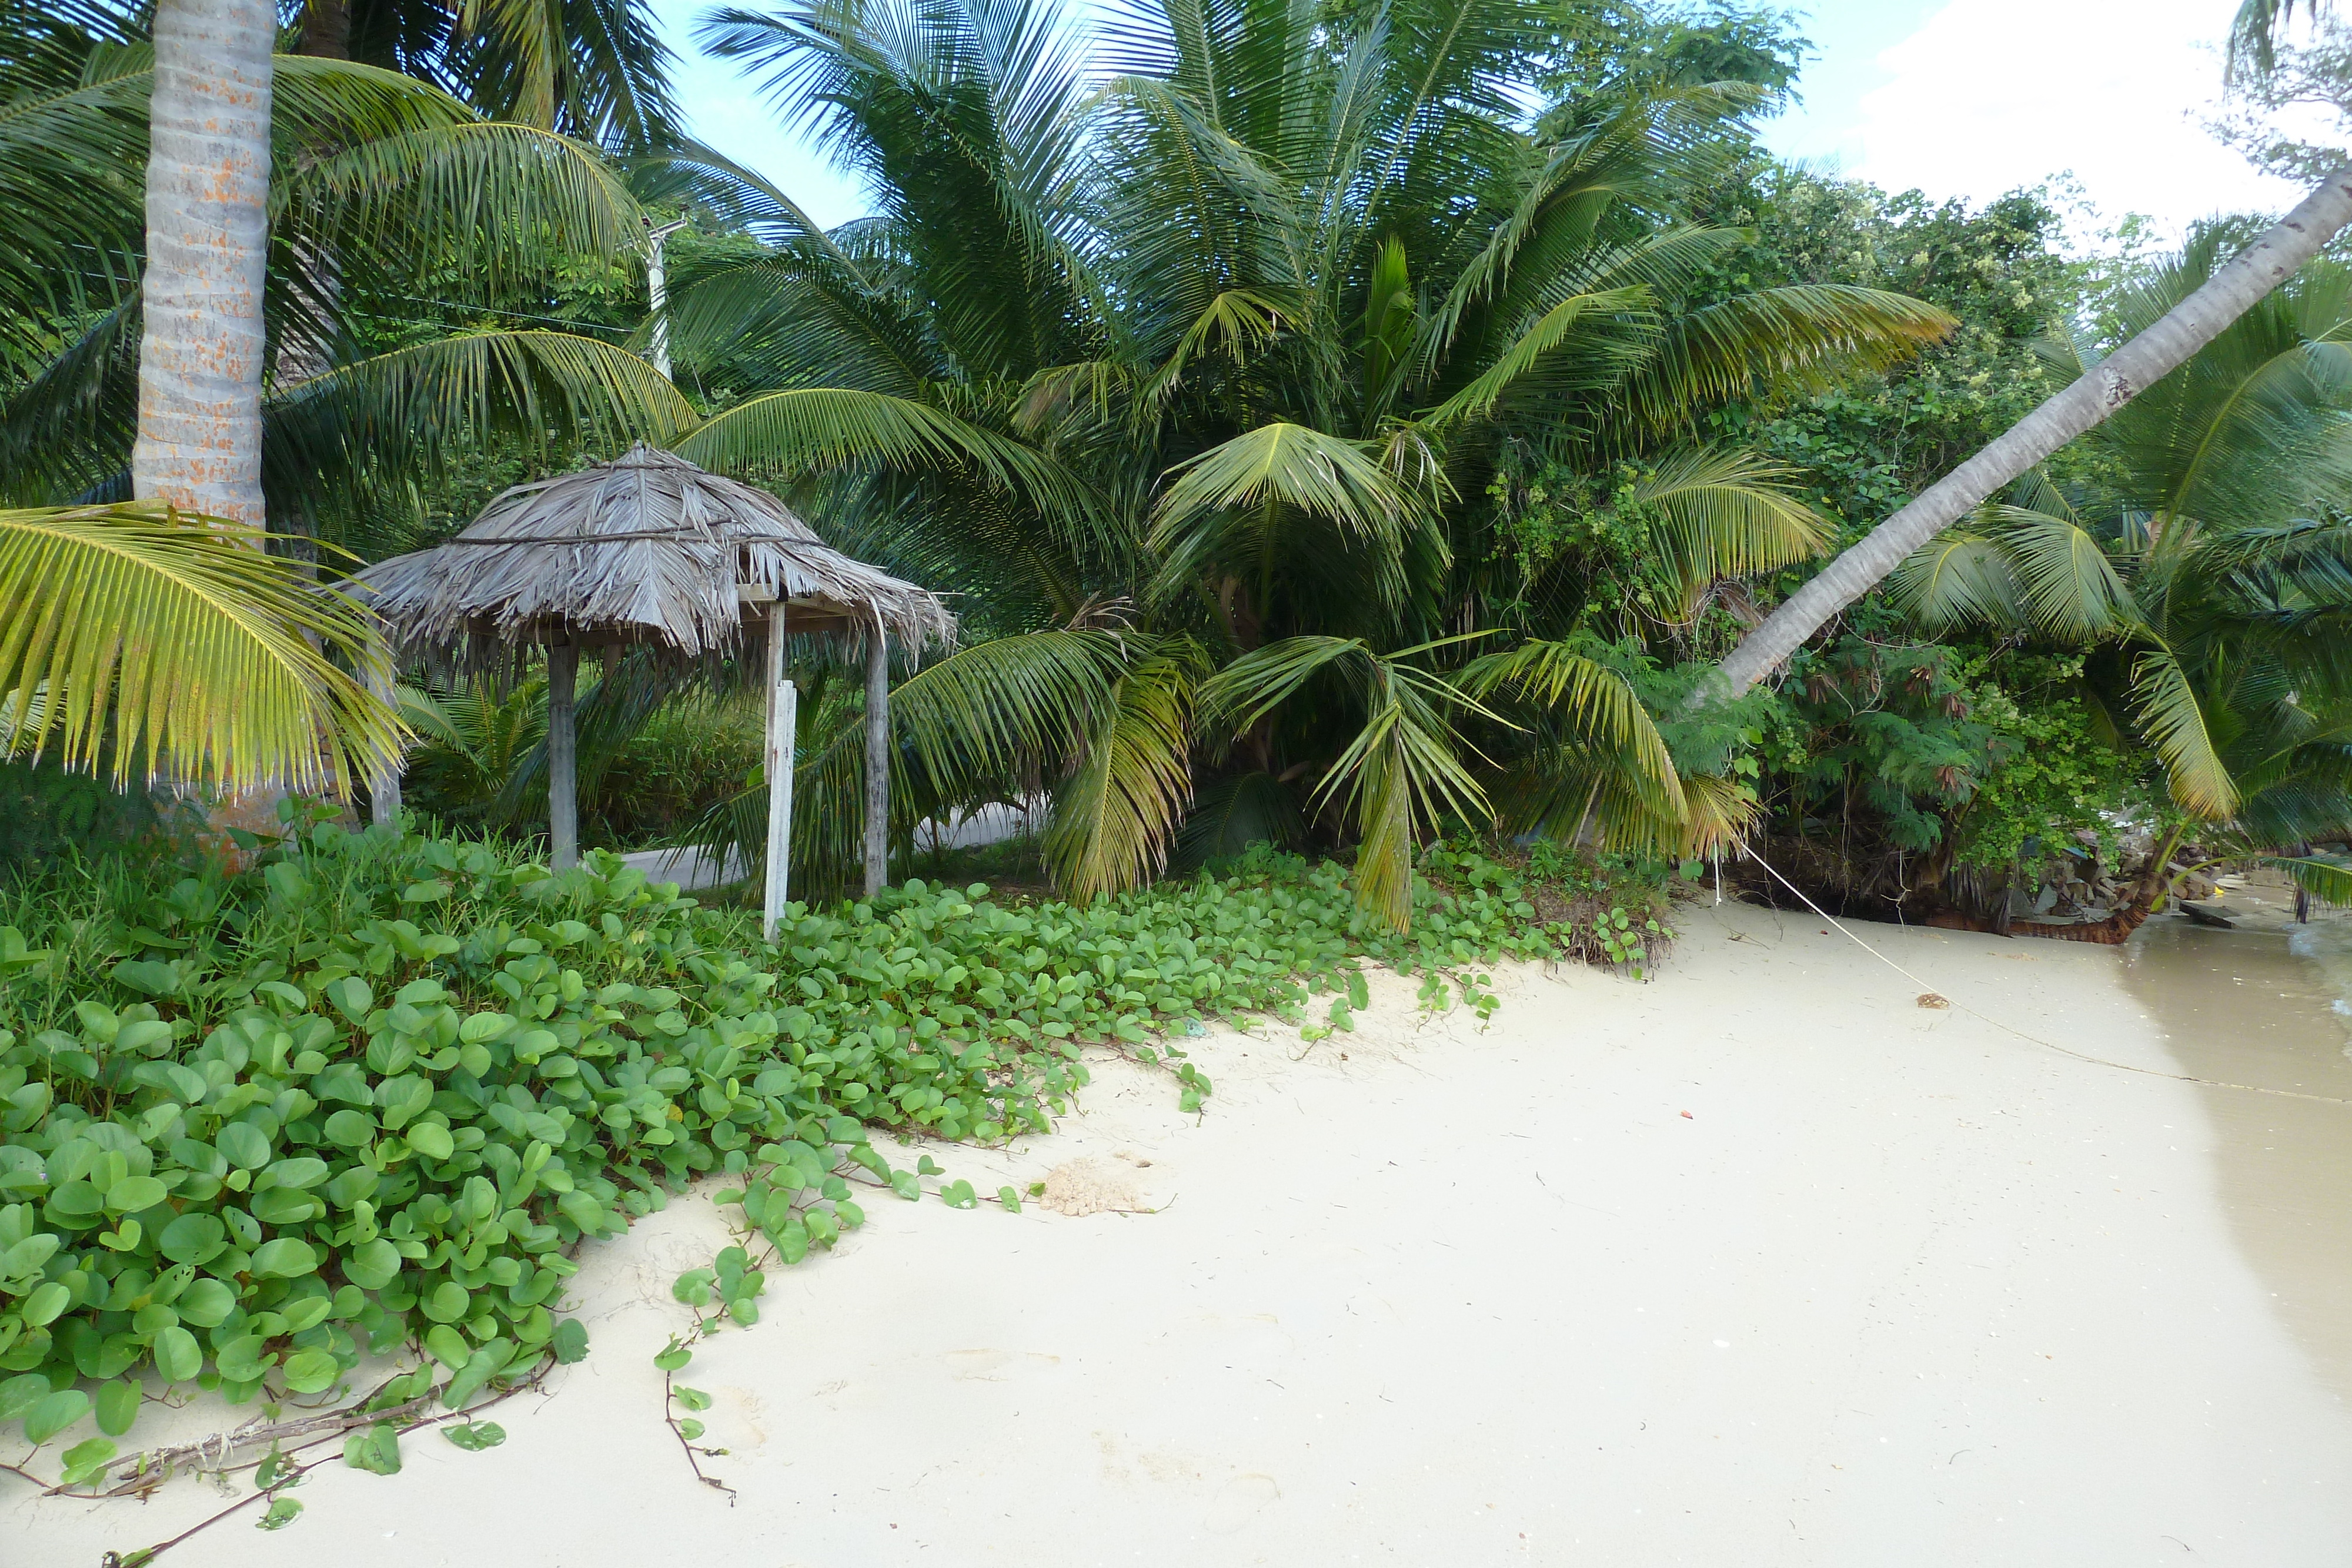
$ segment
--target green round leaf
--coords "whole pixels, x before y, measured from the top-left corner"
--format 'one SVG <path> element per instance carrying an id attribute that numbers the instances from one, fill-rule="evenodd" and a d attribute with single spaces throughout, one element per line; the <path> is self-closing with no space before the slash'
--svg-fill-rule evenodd
<path id="1" fill-rule="evenodd" d="M 118 1379 L 102 1384 L 98 1390 L 95 1401 L 97 1424 L 101 1431 L 110 1436 L 120 1436 L 128 1431 L 134 1423 L 142 1403 L 142 1390 L 136 1382 Z"/>
<path id="2" fill-rule="evenodd" d="M 392 1242 L 380 1238 L 357 1247 L 342 1257 L 342 1270 L 348 1281 L 365 1289 L 378 1291 L 397 1277 L 403 1263 L 402 1256 Z"/>
<path id="3" fill-rule="evenodd" d="M 27 1373 L 0 1382 L 0 1423 L 13 1422 L 26 1416 L 53 1391 L 48 1379 L 37 1373 Z"/>
<path id="4" fill-rule="evenodd" d="M 82 1419 L 91 1408 L 89 1397 L 79 1389 L 66 1389 L 50 1394 L 37 1404 L 26 1418 L 24 1428 L 26 1438 L 36 1444 L 44 1442 Z"/>
<path id="5" fill-rule="evenodd" d="M 317 1254 L 310 1244 L 299 1239 L 281 1237 L 265 1243 L 253 1253 L 249 1271 L 257 1278 L 301 1278 L 315 1271 L 318 1265 Z"/>
<path id="6" fill-rule="evenodd" d="M 105 1199 L 107 1209 L 116 1213 L 138 1213 L 163 1202 L 168 1196 L 168 1190 L 162 1182 L 152 1177 L 131 1176 L 115 1183 L 106 1190 Z"/>
<path id="7" fill-rule="evenodd" d="M 447 1323 L 456 1322 L 467 1315 L 470 1302 L 468 1292 L 454 1281 L 445 1281 L 436 1288 L 422 1304 L 422 1310 L 427 1318 L 436 1322 Z"/>
<path id="8" fill-rule="evenodd" d="M 323 1132 L 330 1142 L 341 1147 L 354 1149 L 363 1148 L 373 1142 L 376 1130 L 373 1117 L 361 1111 L 346 1108 L 329 1115 L 323 1125 Z"/>
<path id="9" fill-rule="evenodd" d="M 314 1186 L 327 1178 L 330 1170 L 325 1161 L 311 1156 L 298 1156 L 279 1160 L 269 1166 L 265 1176 L 273 1187 L 301 1189 Z"/>
<path id="10" fill-rule="evenodd" d="M 451 1443 L 467 1451 L 478 1451 L 498 1446 L 505 1441 L 506 1434 L 502 1427 L 491 1422 L 470 1422 L 447 1425 L 441 1428 L 442 1433 Z"/>
<path id="11" fill-rule="evenodd" d="M 385 1476 L 397 1474 L 403 1467 L 396 1431 L 388 1422 L 379 1422 L 362 1432 L 354 1432 L 346 1438 L 343 1455 L 346 1464 L 352 1468 Z"/>
<path id="12" fill-rule="evenodd" d="M 517 1020 L 507 1013 L 479 1012 L 466 1018 L 460 1025 L 460 1040 L 466 1044 L 485 1044 L 498 1040 L 517 1027 Z"/>
<path id="13" fill-rule="evenodd" d="M 68 1486 L 82 1486 L 99 1477 L 118 1451 L 115 1444 L 107 1437 L 100 1437 L 88 1439 L 68 1448 L 62 1456 L 62 1483 Z"/>
<path id="14" fill-rule="evenodd" d="M 256 1218 L 275 1228 L 298 1224 L 324 1210 L 322 1201 L 299 1189 L 273 1187 L 254 1195 L 249 1203 L 249 1211 Z"/>
<path id="15" fill-rule="evenodd" d="M 27 1326 L 39 1327 L 53 1322 L 66 1311 L 72 1300 L 72 1292 L 65 1284 L 50 1281 L 37 1287 L 26 1296 L 20 1310 L 23 1320 Z"/>
<path id="16" fill-rule="evenodd" d="M 181 1216 L 162 1229 L 158 1244 L 164 1257 L 175 1262 L 194 1265 L 205 1264 L 223 1250 L 226 1244 L 226 1227 L 217 1216 L 206 1213 L 188 1213 Z"/>
<path id="17" fill-rule="evenodd" d="M 320 993 L 354 1024 L 362 1021 L 373 1005 L 373 993 L 366 982 L 355 976 L 347 976 L 327 983 Z"/>
<path id="18" fill-rule="evenodd" d="M 205 1328 L 215 1327 L 226 1321 L 236 1307 L 236 1297 L 232 1289 L 221 1281 L 206 1278 L 193 1281 L 173 1304 L 182 1321 Z"/>
<path id="19" fill-rule="evenodd" d="M 426 1122 L 409 1126 L 404 1135 L 412 1149 L 430 1159 L 446 1160 L 455 1153 L 455 1144 L 449 1129 L 436 1124 Z"/>
<path id="20" fill-rule="evenodd" d="M 200 1343 L 187 1329 L 174 1325 L 159 1331 L 153 1342 L 152 1352 L 159 1374 L 169 1382 L 185 1382 L 195 1378 L 202 1370 L 203 1354 Z"/>
<path id="21" fill-rule="evenodd" d="M 307 1395 L 319 1393 L 331 1386 L 341 1375 L 341 1368 L 336 1357 L 328 1351 L 314 1348 L 297 1352 L 287 1360 L 282 1370 L 282 1375 L 287 1388 L 295 1393 Z"/>
<path id="22" fill-rule="evenodd" d="M 257 1128 L 247 1123 L 236 1123 L 224 1126 L 215 1139 L 215 1146 L 232 1166 L 249 1170 L 260 1168 L 268 1162 L 270 1155 L 270 1140 Z"/>
<path id="23" fill-rule="evenodd" d="M 556 1324 L 551 1343 L 557 1361 L 564 1364 L 575 1364 L 584 1359 L 589 1350 L 588 1333 L 584 1326 L 578 1319 L 565 1318 Z"/>

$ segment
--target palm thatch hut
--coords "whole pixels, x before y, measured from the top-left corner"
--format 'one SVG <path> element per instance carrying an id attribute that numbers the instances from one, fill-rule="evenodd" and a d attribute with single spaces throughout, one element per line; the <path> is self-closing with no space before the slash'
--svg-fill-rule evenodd
<path id="1" fill-rule="evenodd" d="M 784 675 L 784 633 L 830 636 L 866 654 L 867 674 L 866 888 L 878 892 L 887 869 L 888 769 L 887 661 L 892 641 L 913 653 L 953 641 L 955 620 L 936 596 L 833 549 L 773 496 L 640 443 L 616 460 L 503 492 L 466 529 L 438 547 L 378 562 L 348 585 L 371 604 L 401 654 L 451 672 L 492 666 L 533 645 L 546 650 L 549 686 L 548 759 L 552 861 L 558 871 L 576 864 L 578 852 L 574 706 L 580 650 L 647 648 L 667 658 L 697 663 L 764 647 L 768 701 L 767 770 L 770 790 L 766 900 L 769 929 L 782 909 L 787 875 L 796 689 Z M 397 804 L 396 779 L 379 793 L 379 813 Z"/>

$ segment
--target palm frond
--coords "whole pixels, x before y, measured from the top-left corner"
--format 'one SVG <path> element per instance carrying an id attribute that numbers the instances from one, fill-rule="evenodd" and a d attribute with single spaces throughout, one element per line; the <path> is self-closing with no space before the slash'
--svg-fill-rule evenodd
<path id="1" fill-rule="evenodd" d="M 1601 386 L 1633 371 L 1644 356 L 1646 340 L 1654 330 L 1654 298 L 1647 288 L 1639 286 L 1591 294 L 1575 295 L 1551 307 L 1527 327 L 1478 377 L 1432 412 L 1425 421 L 1435 427 L 1491 413 L 1513 387 L 1570 346 L 1580 330 L 1598 319 L 1621 329 L 1593 336 L 1581 357 L 1588 363 L 1580 379 L 1585 385 Z"/>
<path id="2" fill-rule="evenodd" d="M 1731 448 L 1695 447 L 1667 454 L 1638 475 L 1627 490 L 1628 501 L 1649 509 L 1656 521 L 1652 536 L 1664 565 L 1680 591 L 1685 614 L 1688 614 L 1716 580 L 1778 570 L 1822 553 L 1829 540 L 1826 522 L 1796 493 L 1797 471 L 1752 453 Z"/>
<path id="3" fill-rule="evenodd" d="M 1162 582 L 1182 582 L 1232 543 L 1236 528 L 1246 533 L 1263 526 L 1268 513 L 1286 507 L 1331 525 L 1341 547 L 1368 556 L 1383 599 L 1393 603 L 1406 591 L 1402 563 L 1406 535 L 1419 506 L 1395 476 L 1359 444 L 1303 425 L 1277 421 L 1221 443 L 1184 463 L 1154 509 L 1149 544 L 1163 555 Z"/>
<path id="4" fill-rule="evenodd" d="M 2321 903 L 2338 908 L 2352 906 L 2352 866 L 2341 861 L 2311 856 L 2259 855 L 2252 858 L 2256 863 L 2284 872 L 2301 888 Z"/>
<path id="5" fill-rule="evenodd" d="M 2133 664 L 2134 715 L 2165 764 L 2173 798 L 2184 808 L 2209 821 L 2228 821 L 2238 806 L 2238 790 L 2210 727 L 2206 712 L 2179 660 L 2171 650 L 2160 645 L 2140 653 Z"/>
<path id="6" fill-rule="evenodd" d="M 1703 402 L 1728 396 L 1775 397 L 1821 391 L 1853 374 L 1885 369 L 1942 340 L 1957 328 L 1957 319 L 1937 307 L 1906 296 L 1853 286 L 1803 285 L 1758 290 L 1683 314 L 1664 332 L 1652 364 L 1632 378 L 1625 391 L 1642 419 L 1659 428 L 1679 424 Z"/>
<path id="7" fill-rule="evenodd" d="M 1475 660 L 1463 670 L 1457 683 L 1467 695 L 1482 698 L 1505 693 L 1540 710 L 1578 752 L 1619 759 L 1626 788 L 1663 819 L 1680 820 L 1685 810 L 1681 783 L 1664 741 L 1646 708 L 1625 678 L 1571 643 L 1535 640 Z"/>
<path id="8" fill-rule="evenodd" d="M 14 737 L 17 749 L 55 752 L 67 766 L 93 767 L 110 742 L 115 779 L 164 777 L 235 789 L 275 780 L 298 789 L 342 785 L 397 755 L 402 728 L 394 713 L 321 650 L 382 674 L 388 657 L 359 606 L 306 580 L 291 563 L 264 553 L 260 533 L 140 504 L 0 512 L 0 690 L 27 719 Z"/>
<path id="9" fill-rule="evenodd" d="M 1120 674 L 1074 774 L 1055 791 L 1055 816 L 1044 841 L 1045 858 L 1063 895 L 1081 903 L 1146 883 L 1165 866 L 1171 841 L 1192 796 L 1189 760 L 1194 689 L 1202 674 L 1198 651 L 1181 647 L 1143 658 Z"/>
<path id="10" fill-rule="evenodd" d="M 2077 645 L 2114 634 L 2138 618 L 2133 599 L 2101 542 L 2072 518 L 2002 507 L 1991 514 L 2032 622 L 2048 636 Z"/>
<path id="11" fill-rule="evenodd" d="M 1997 540 L 1964 525 L 1947 529 L 1900 564 L 1887 580 L 1890 601 L 1927 632 L 1939 634 L 1965 627 L 2004 628 L 2024 623 L 2024 603 L 2011 559 Z"/>
<path id="12" fill-rule="evenodd" d="M 1446 709 L 1458 706 L 1490 720 L 1502 721 L 1441 677 L 1404 662 L 1425 647 L 1379 655 L 1360 639 L 1307 636 L 1283 640 L 1244 654 L 1213 676 L 1201 689 L 1203 716 L 1237 732 L 1247 730 L 1318 680 L 1328 680 L 1365 716 L 1362 726 L 1325 770 L 1314 794 L 1318 803 L 1337 803 L 1350 814 L 1360 841 L 1354 886 L 1359 905 L 1399 931 L 1410 925 L 1412 852 L 1418 827 L 1448 814 L 1480 822 L 1490 813 L 1486 795 L 1458 753 Z"/>

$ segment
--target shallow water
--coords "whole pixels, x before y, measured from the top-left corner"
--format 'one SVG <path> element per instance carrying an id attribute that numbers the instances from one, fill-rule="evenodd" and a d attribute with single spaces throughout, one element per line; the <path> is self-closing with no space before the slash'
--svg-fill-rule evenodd
<path id="1" fill-rule="evenodd" d="M 2183 1071 L 2203 1078 L 2352 1101 L 2352 1059 L 2346 1054 L 2352 1011 L 2352 922 L 2333 922 L 2293 934 L 2215 929 L 2161 915 L 2147 924 L 2126 948 L 2127 981 L 2134 995 L 2162 1027 Z M 2213 1132 L 2217 1183 L 2236 1241 L 2274 1297 L 2279 1315 L 2332 1393 L 2352 1402 L 2352 1104 L 2324 1103 L 2234 1089 L 2200 1088 Z"/>

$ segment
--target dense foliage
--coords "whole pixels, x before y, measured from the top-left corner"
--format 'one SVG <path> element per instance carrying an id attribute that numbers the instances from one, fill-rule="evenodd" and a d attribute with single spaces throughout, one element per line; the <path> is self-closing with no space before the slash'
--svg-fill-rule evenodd
<path id="1" fill-rule="evenodd" d="M 918 814 L 1044 790 L 1055 802 L 1048 862 L 1073 896 L 1138 885 L 1162 867 L 1199 811 L 1255 838 L 1354 852 L 1359 894 L 1402 925 L 1412 848 L 1449 821 L 1580 823 L 1609 842 L 1675 847 L 1720 839 L 1728 789 L 1685 790 L 1649 715 L 1575 633 L 1607 601 L 1573 552 L 1511 549 L 1510 476 L 1557 464 L 1633 516 L 1660 617 L 1685 622 L 1724 582 L 1807 559 L 1827 531 L 1779 463 L 1704 429 L 1709 411 L 1835 386 L 1941 338 L 1949 318 L 1906 295 L 1851 281 L 1728 281 L 1720 269 L 1748 238 L 1697 210 L 1780 83 L 1771 27 L 1675 18 L 1636 5 L 1572 16 L 1522 0 L 1436 0 L 1302 16 L 1273 5 L 1131 10 L 1091 38 L 1068 9 L 1040 0 L 1012 6 L 824 4 L 716 14 L 705 39 L 747 63 L 873 187 L 875 217 L 821 235 L 748 190 L 773 252 L 683 289 L 676 315 L 682 363 L 720 354 L 767 381 L 678 444 L 695 461 L 800 481 L 841 538 L 922 582 L 964 593 L 982 643 L 908 681 L 909 699 L 949 685 L 971 747 L 908 769 Z M 849 707 L 813 724 L 797 797 L 812 816 L 794 874 L 838 876 L 842 858 L 817 825 L 858 798 Z M 1539 709 L 1543 727 L 1491 722 L 1504 703 Z M 683 159 L 716 192 L 728 172 Z"/>
<path id="2" fill-rule="evenodd" d="M 603 854 L 561 877 L 494 844 L 348 831 L 326 822 L 237 875 L 124 860 L 68 864 L 12 894 L 0 944 L 0 1415 L 41 1442 L 94 1414 L 100 1433 L 68 1452 L 69 1479 L 102 1474 L 140 1407 L 143 1377 L 216 1387 L 233 1401 L 335 1389 L 366 1353 L 418 1342 L 430 1358 L 397 1398 L 433 1387 L 454 1407 L 490 1382 L 581 1349 L 552 1316 L 580 1239 L 612 1234 L 697 1175 L 733 1175 L 733 1198 L 789 1263 L 862 1221 L 852 1181 L 918 1197 L 914 1175 L 891 1166 L 867 1129 L 952 1139 L 1045 1130 L 1087 1076 L 1079 1046 L 1102 1041 L 1169 1066 L 1185 1108 L 1198 1108 L 1213 1086 L 1163 1034 L 1188 1020 L 1274 1010 L 1299 1021 L 1316 992 L 1337 993 L 1313 1028 L 1343 1027 L 1365 957 L 1425 973 L 1424 999 L 1494 1005 L 1476 967 L 1502 957 L 1577 954 L 1636 964 L 1663 939 L 1654 875 L 1620 869 L 1600 884 L 1565 862 L 1514 869 L 1465 849 L 1433 855 L 1426 918 L 1405 938 L 1357 912 L 1339 869 L 1261 855 L 1234 871 L 1078 906 L 994 903 L 985 890 L 907 884 L 869 904 L 793 911 L 771 949 L 740 915 L 704 910 Z"/>

